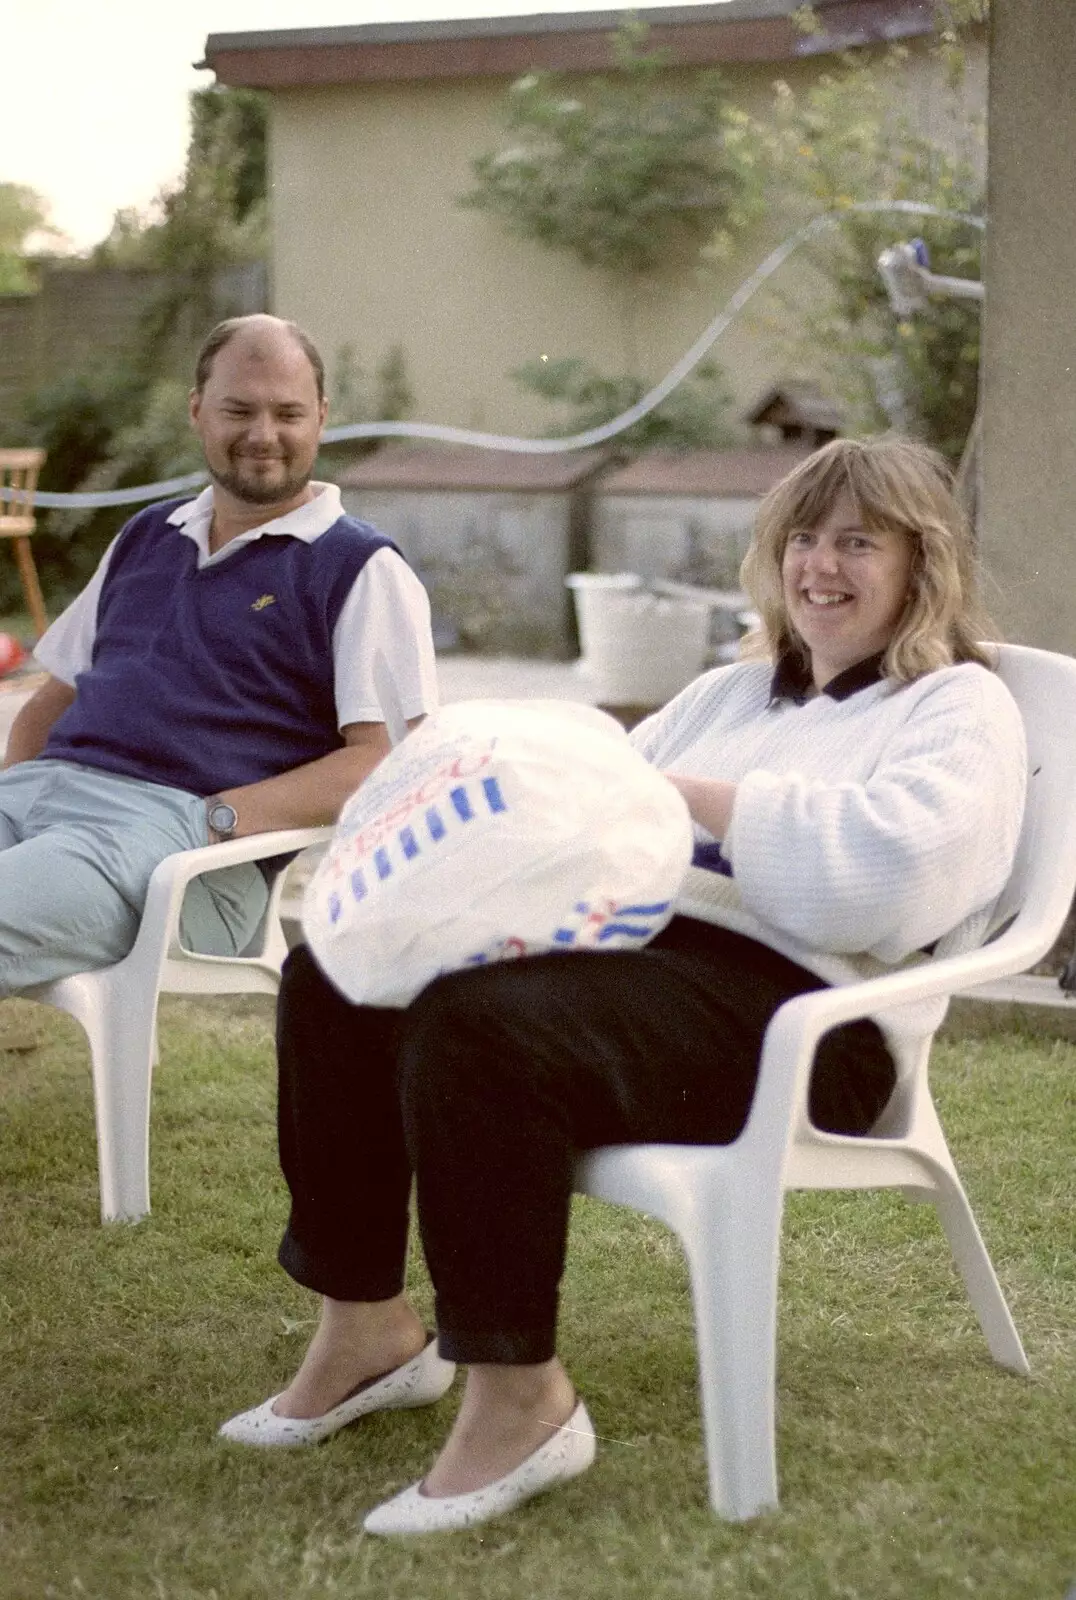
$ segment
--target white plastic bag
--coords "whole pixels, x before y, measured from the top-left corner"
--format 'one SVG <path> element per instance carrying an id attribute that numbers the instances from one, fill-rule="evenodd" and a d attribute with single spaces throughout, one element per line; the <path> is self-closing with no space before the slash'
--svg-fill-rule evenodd
<path id="1" fill-rule="evenodd" d="M 616 720 L 587 706 L 545 701 L 469 701 L 435 712 L 391 752 L 345 806 L 332 841 L 305 894 L 302 917 L 304 935 L 323 970 L 346 997 L 357 1003 L 404 1007 L 437 975 L 470 966 L 542 951 L 639 948 L 666 924 L 692 853 L 692 830 L 686 804 L 676 789 L 634 750 Z"/>

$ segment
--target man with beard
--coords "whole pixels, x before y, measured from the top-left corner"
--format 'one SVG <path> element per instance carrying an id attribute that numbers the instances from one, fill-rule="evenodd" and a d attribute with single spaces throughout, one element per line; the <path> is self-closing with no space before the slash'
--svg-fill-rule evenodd
<path id="1" fill-rule="evenodd" d="M 14 721 L 0 785 L 0 994 L 121 959 L 134 943 L 151 873 L 168 853 L 269 830 L 327 824 L 389 748 L 373 674 L 378 653 L 388 658 L 405 717 L 414 722 L 437 704 L 435 667 L 426 593 L 388 538 L 343 513 L 338 488 L 310 480 L 326 413 L 323 364 L 311 341 L 294 324 L 261 314 L 228 320 L 212 331 L 199 354 L 189 411 L 212 481 L 196 499 L 151 505 L 129 520 L 108 549 L 89 585 L 43 636 L 34 654 L 50 675 Z M 183 942 L 206 953 L 233 955 L 249 944 L 264 909 L 267 887 L 257 864 L 206 873 L 189 888 L 183 913 Z"/>

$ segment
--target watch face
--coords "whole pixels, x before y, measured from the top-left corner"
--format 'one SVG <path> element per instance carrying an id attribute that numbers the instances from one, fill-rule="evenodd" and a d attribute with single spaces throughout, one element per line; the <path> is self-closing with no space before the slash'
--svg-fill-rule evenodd
<path id="1" fill-rule="evenodd" d="M 220 834 L 227 834 L 234 830 L 238 822 L 238 816 L 236 810 L 225 802 L 216 803 L 208 812 L 208 825 L 216 832 Z"/>

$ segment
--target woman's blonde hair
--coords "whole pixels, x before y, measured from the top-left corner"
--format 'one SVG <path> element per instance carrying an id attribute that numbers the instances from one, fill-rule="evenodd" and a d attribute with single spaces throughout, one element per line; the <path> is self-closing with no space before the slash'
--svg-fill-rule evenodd
<path id="1" fill-rule="evenodd" d="M 787 541 L 794 530 L 812 528 L 828 514 L 841 492 L 849 493 L 865 531 L 900 530 L 913 539 L 914 551 L 908 598 L 884 656 L 883 672 L 898 681 L 908 681 L 944 666 L 967 661 L 996 665 L 982 642 L 992 631 L 978 600 L 976 567 L 971 526 L 954 492 L 952 476 L 943 458 L 925 445 L 903 437 L 885 436 L 866 440 L 836 439 L 814 452 L 769 492 L 759 506 L 752 540 L 741 568 L 741 580 L 761 618 L 760 626 L 744 640 L 743 655 L 778 657 L 793 651 L 809 666 L 809 651 L 791 623 L 784 600 L 782 566 Z"/>

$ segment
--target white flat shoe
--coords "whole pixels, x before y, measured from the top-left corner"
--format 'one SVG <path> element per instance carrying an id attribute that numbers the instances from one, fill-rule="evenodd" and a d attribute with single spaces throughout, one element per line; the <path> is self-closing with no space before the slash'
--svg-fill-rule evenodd
<path id="1" fill-rule="evenodd" d="M 385 1375 L 369 1380 L 322 1416 L 307 1419 L 279 1416 L 272 1408 L 278 1396 L 273 1396 L 258 1406 L 235 1416 L 219 1426 L 219 1434 L 229 1441 L 260 1447 L 292 1447 L 317 1444 L 364 1415 L 383 1410 L 414 1408 L 437 1402 L 447 1391 L 455 1376 L 455 1364 L 440 1358 L 435 1337 L 431 1339 L 419 1355 Z"/>
<path id="2" fill-rule="evenodd" d="M 386 1536 L 404 1536 L 462 1529 L 502 1516 L 533 1496 L 583 1473 L 593 1462 L 596 1450 L 594 1428 L 581 1400 L 566 1423 L 513 1471 L 479 1490 L 454 1496 L 432 1497 L 421 1493 L 421 1484 L 415 1484 L 368 1513 L 362 1525 L 368 1533 Z"/>

